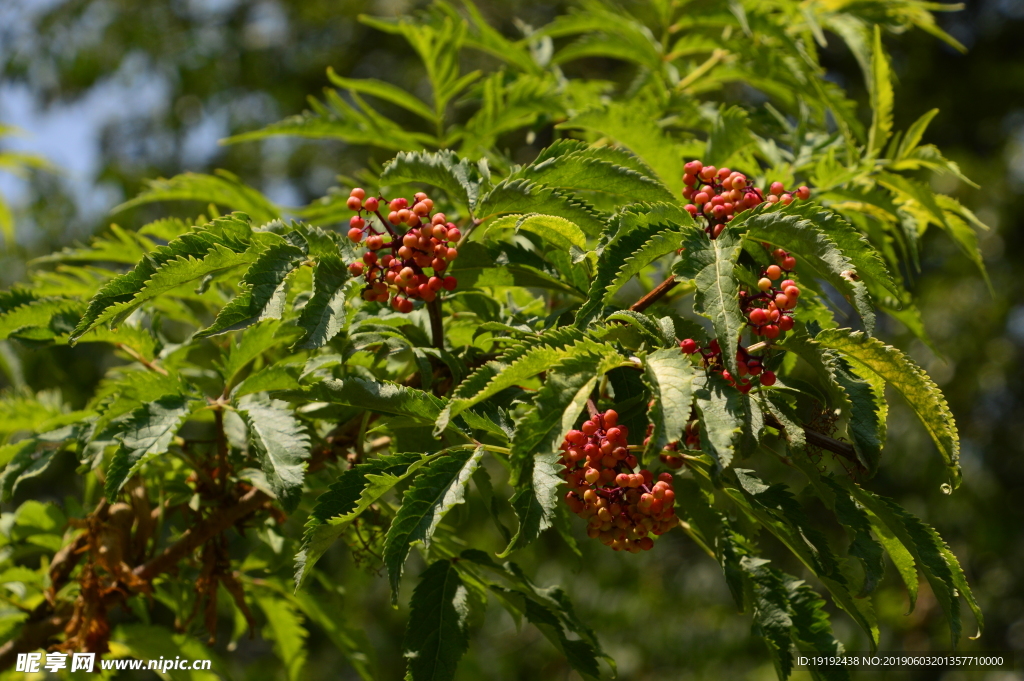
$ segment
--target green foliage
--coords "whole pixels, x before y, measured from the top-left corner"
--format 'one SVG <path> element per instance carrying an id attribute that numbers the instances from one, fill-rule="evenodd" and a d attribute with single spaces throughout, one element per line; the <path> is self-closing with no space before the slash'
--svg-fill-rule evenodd
<path id="1" fill-rule="evenodd" d="M 409 622 L 403 644 L 404 654 L 408 661 L 409 677 L 414 681 L 429 681 L 453 678 L 459 660 L 469 646 L 468 629 L 469 606 L 467 590 L 451 561 L 439 560 L 424 571 L 411 599 Z"/>
<path id="2" fill-rule="evenodd" d="M 412 594 L 403 651 L 409 679 L 453 679 L 483 610 L 495 605 L 536 628 L 579 676 L 595 680 L 615 665 L 559 587 L 537 587 L 519 566 L 490 558 L 539 551 L 550 528 L 576 553 L 583 530 L 564 510 L 566 437 L 589 416 L 612 409 L 628 432 L 621 462 L 634 455 L 654 475 L 670 472 L 681 529 L 721 565 L 729 590 L 764 639 L 779 678 L 792 675 L 794 653 L 842 654 L 823 601 L 804 577 L 813 576 L 875 647 L 880 634 L 872 602 L 889 555 L 914 604 L 922 570 L 958 642 L 962 595 L 982 628 L 981 613 L 955 556 L 932 528 L 869 488 L 869 478 L 887 464 L 885 385 L 900 393 L 934 439 L 955 487 L 960 483 L 958 433 L 942 392 L 907 355 L 873 336 L 878 309 L 904 322 L 926 340 L 909 281 L 923 232 L 936 225 L 980 267 L 975 215 L 925 182 L 928 173 L 960 170 L 922 140 L 933 112 L 894 134 L 894 87 L 882 35 L 915 26 L 938 33 L 929 12 L 910 3 L 861 3 L 840 8 L 794 3 L 655 3 L 635 15 L 595 1 L 513 41 L 487 25 L 475 8 L 439 3 L 416 17 L 362 18 L 366 26 L 406 40 L 423 62 L 429 101 L 384 81 L 328 75 L 334 86 L 304 114 L 227 140 L 236 143 L 283 135 L 336 140 L 398 152 L 356 173 L 368 196 L 398 198 L 428 187 L 433 210 L 459 226 L 458 259 L 444 272 L 458 283 L 408 314 L 364 297 L 363 248 L 347 240 L 348 200 L 338 188 L 310 205 L 284 210 L 228 172 L 155 180 L 120 210 L 167 201 L 202 202 L 216 217 L 158 221 L 134 230 L 115 226 L 89 243 L 38 260 L 24 282 L 0 294 L 0 368 L 11 387 L 0 394 L 0 490 L 8 503 L 66 453 L 89 482 L 71 532 L 58 536 L 58 508 L 27 501 L 12 515 L 12 528 L 38 515 L 33 550 L 86 554 L 85 567 L 51 568 L 45 600 L 41 570 L 15 580 L 17 617 L 69 613 L 91 574 L 138 619 L 115 632 L 129 650 L 154 650 L 148 602 L 124 594 L 149 593 L 185 623 L 201 610 L 210 635 L 230 610 L 237 635 L 261 617 L 285 678 L 304 678 L 315 663 L 306 643 L 321 631 L 366 679 L 375 673 L 337 588 L 320 598 L 344 555 L 388 573 L 392 602 L 398 605 L 404 566 L 416 550 L 427 566 Z M 696 158 L 743 171 L 753 184 L 814 185 L 815 199 L 742 211 L 717 233 L 678 199 L 684 162 Z M 30 388 L 18 356 L 88 341 L 106 349 L 102 381 L 79 401 Z M 764 246 L 792 253 L 801 290 L 794 328 L 779 338 L 752 335 L 741 304 L 771 262 Z M 865 71 L 872 112 L 870 127 L 817 60 L 826 29 L 846 42 Z M 576 78 L 561 65 L 597 56 L 636 70 L 628 85 Z M 766 536 L 802 570 L 790 576 L 767 562 L 760 541 Z M 498 57 L 488 73 L 461 70 L 470 49 Z M 780 460 L 805 474 L 811 484 L 801 496 L 786 486 Z M 747 352 L 761 358 L 762 378 L 738 388 Z M 540 149 L 531 161 L 505 149 L 514 134 Z M 397 251 L 404 227 L 380 224 L 385 252 Z M 127 532 L 116 554 L 76 537 L 100 532 L 109 544 Z M 372 107 L 364 97 L 413 117 L 409 128 Z M 811 667 L 815 679 L 846 679 L 845 669 Z M 188 590 L 158 576 L 173 570 L 192 576 Z M 592 507 L 590 527 L 607 532 L 613 523 Z M 498 533 L 484 536 L 475 522 L 479 507 Z M 820 445 L 842 459 L 843 467 L 814 458 Z M 859 316 L 861 332 L 844 328 L 849 308 Z M 850 542 L 843 553 L 832 547 L 841 526 Z M 684 355 L 678 343 L 691 337 L 702 351 Z M 283 587 L 292 568 L 296 591 Z"/>

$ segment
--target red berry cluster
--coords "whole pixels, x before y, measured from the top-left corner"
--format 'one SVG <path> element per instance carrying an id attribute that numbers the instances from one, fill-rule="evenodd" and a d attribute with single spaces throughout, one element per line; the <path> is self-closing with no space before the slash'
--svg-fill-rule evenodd
<path id="1" fill-rule="evenodd" d="M 736 356 L 739 376 L 735 377 L 725 368 L 720 347 L 717 339 L 712 339 L 706 347 L 701 347 L 694 339 L 685 339 L 679 343 L 681 350 L 686 354 L 700 354 L 704 366 L 707 370 L 719 373 L 731 386 L 736 387 L 742 394 L 747 394 L 753 386 L 753 379 L 757 377 L 761 385 L 767 386 L 775 385 L 776 377 L 773 372 L 764 368 L 763 359 L 752 355 L 742 346 L 738 347 Z M 690 430 L 688 425 L 688 443 Z M 699 444 L 699 434 L 696 442 Z"/>
<path id="2" fill-rule="evenodd" d="M 441 289 L 451 291 L 457 287 L 457 278 L 443 274 L 451 262 L 459 256 L 456 244 L 461 237 L 461 231 L 441 213 L 431 214 L 434 202 L 424 193 L 416 193 L 412 204 L 405 198 L 396 198 L 389 202 L 382 197 L 366 197 L 365 189 L 355 188 L 351 192 L 346 206 L 358 214 L 351 218 L 348 238 L 356 244 L 364 241 L 368 249 L 361 260 L 348 265 L 352 276 L 363 276 L 366 285 L 362 293 L 364 300 L 384 303 L 389 300 L 394 310 L 404 313 L 411 312 L 414 307 L 413 300 L 433 301 Z M 386 205 L 389 211 L 386 221 L 380 212 L 381 205 Z M 384 231 L 378 231 L 370 216 L 376 217 Z M 409 228 L 401 237 L 397 231 L 403 225 Z M 390 251 L 380 256 L 379 251 Z"/>
<path id="3" fill-rule="evenodd" d="M 758 293 L 740 292 L 740 304 L 754 335 L 762 335 L 769 339 L 776 339 L 781 332 L 789 331 L 794 325 L 792 311 L 796 307 L 801 290 L 792 279 L 785 279 L 776 287 L 774 282 L 793 270 L 797 264 L 795 258 L 782 249 L 777 249 L 773 252 L 775 259 L 783 265 L 771 265 L 764 269 L 758 283 Z"/>
<path id="4" fill-rule="evenodd" d="M 690 201 L 684 208 L 694 217 L 703 216 L 708 222 L 706 230 L 712 238 L 717 238 L 727 222 L 731 221 L 737 213 L 754 207 L 764 202 L 789 204 L 796 199 L 807 200 L 810 196 L 810 190 L 806 185 L 788 193 L 780 182 L 774 182 L 770 185 L 767 196 L 759 189 L 748 184 L 748 178 L 743 174 L 729 169 L 703 165 L 700 160 L 685 163 L 683 181 L 686 186 L 682 192 L 684 198 Z"/>
<path id="5" fill-rule="evenodd" d="M 588 521 L 587 534 L 617 551 L 624 550 L 633 553 L 653 548 L 654 543 L 649 534 L 661 535 L 677 525 L 674 509 L 675 493 L 672 488 L 672 475 L 663 472 L 655 483 L 653 473 L 645 469 L 633 473 L 638 465 L 637 457 L 629 452 L 627 444 L 627 427 L 617 425 L 618 415 L 614 410 L 608 410 L 603 414 L 595 414 L 578 429 L 570 431 L 562 444 L 564 473 L 570 489 L 564 498 L 572 511 Z"/>

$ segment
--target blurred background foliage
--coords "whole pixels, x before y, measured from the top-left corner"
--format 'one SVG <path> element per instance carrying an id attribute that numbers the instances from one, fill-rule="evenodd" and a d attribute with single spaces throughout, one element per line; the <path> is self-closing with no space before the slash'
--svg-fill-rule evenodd
<path id="1" fill-rule="evenodd" d="M 0 249 L 0 284 L 20 279 L 30 258 L 88 237 L 115 221 L 135 228 L 156 214 L 194 215 L 194 206 L 171 204 L 134 208 L 111 217 L 110 209 L 140 191 L 142 179 L 226 168 L 283 205 L 300 206 L 323 194 L 343 176 L 392 152 L 290 137 L 219 147 L 217 139 L 256 129 L 307 108 L 306 97 L 329 85 L 326 66 L 345 76 L 379 78 L 422 93 L 426 76 L 407 43 L 357 22 L 358 14 L 397 15 L 414 8 L 402 0 L 6 0 L 0 3 L 0 123 L 20 127 L 24 135 L 0 137 L 0 153 L 36 154 L 49 162 L 0 168 L 0 190 L 14 217 L 15 233 Z M 903 129 L 931 108 L 940 108 L 923 141 L 936 145 L 982 188 L 977 190 L 947 174 L 933 179 L 993 227 L 979 239 L 995 292 L 948 238 L 927 233 L 919 272 L 910 279 L 936 347 L 928 348 L 888 318 L 878 335 L 910 352 L 946 393 L 962 433 L 965 484 L 951 497 L 941 493 L 942 465 L 899 402 L 892 405 L 889 443 L 873 487 L 929 521 L 952 544 L 987 615 L 985 638 L 965 643 L 966 650 L 1013 650 L 1024 656 L 1024 520 L 1024 309 L 1015 284 L 1023 275 L 1024 197 L 1024 4 L 1014 0 L 980 0 L 939 16 L 940 26 L 968 48 L 966 55 L 920 31 L 890 43 L 896 79 L 895 129 Z M 582 560 L 568 555 L 555 537 L 518 557 L 539 584 L 564 583 L 586 621 L 595 627 L 624 679 L 769 679 L 775 676 L 761 642 L 750 635 L 748 618 L 737 617 L 719 568 L 680 533 L 671 533 L 657 551 L 642 555 L 611 554 L 594 542 L 581 542 Z M 384 678 L 400 677 L 403 613 L 389 608 L 385 580 L 366 570 L 339 544 L 324 560 L 353 624 L 362 627 Z M 556 652 L 532 629 L 518 633 L 509 617 L 491 608 L 492 621 L 477 623 L 460 679 L 568 679 Z M 891 569 L 877 599 L 884 650 L 936 650 L 948 645 L 937 606 L 923 588 L 916 612 L 906 617 L 906 597 Z M 24 380 L 35 390 L 57 388 L 74 405 L 91 393 L 109 358 L 86 346 L 53 348 L 26 356 Z M 532 0 L 481 2 L 481 12 L 507 35 L 549 22 L 567 3 Z M 240 679 L 275 678 L 268 643 L 243 637 L 219 652 Z M 306 678 L 357 678 L 327 637 L 311 629 Z M 835 38 L 821 52 L 831 78 L 868 104 L 857 62 Z M 25 487 L 8 511 L 27 498 L 60 501 L 80 483 L 69 466 L 60 477 Z M 870 673 L 870 678 L 1024 680 L 1021 672 L 921 672 Z M 570 66 L 580 74 L 628 85 L 633 70 L 618 62 L 588 58 Z M 866 649 L 851 622 L 840 614 L 832 622 L 850 650 Z M 509 157 L 528 161 L 542 144 L 527 136 L 509 142 Z M 386 112 L 403 121 L 401 109 Z"/>

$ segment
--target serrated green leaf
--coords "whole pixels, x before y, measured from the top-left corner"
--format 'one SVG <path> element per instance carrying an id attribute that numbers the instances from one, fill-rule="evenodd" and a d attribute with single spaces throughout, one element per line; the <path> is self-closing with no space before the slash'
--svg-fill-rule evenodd
<path id="1" fill-rule="evenodd" d="M 273 644 L 274 653 L 283 664 L 289 681 L 297 681 L 304 678 L 303 671 L 308 655 L 306 644 L 308 633 L 304 626 L 303 619 L 297 607 L 285 598 L 262 591 L 258 591 L 255 599 L 266 618 L 266 625 L 262 635 Z"/>
<path id="2" fill-rule="evenodd" d="M 53 462 L 54 455 L 56 450 L 51 446 L 43 446 L 35 439 L 30 438 L 0 447 L 0 456 L 4 461 L 5 466 L 3 471 L 0 475 L 0 497 L 5 502 L 10 502 L 19 484 L 23 480 L 45 472 Z"/>
<path id="3" fill-rule="evenodd" d="M 373 503 L 400 482 L 415 473 L 423 465 L 431 460 L 416 453 L 403 453 L 394 455 L 378 457 L 348 469 L 318 498 L 307 522 L 301 549 L 296 557 L 295 583 L 299 588 L 308 577 L 316 562 L 336 539 L 341 536 L 354 519 Z"/>
<path id="4" fill-rule="evenodd" d="M 537 345 L 530 348 L 507 364 L 503 363 L 490 363 L 477 372 L 461 385 L 439 415 L 435 427 L 435 434 L 442 432 L 450 420 L 467 409 L 482 402 L 500 391 L 518 384 L 544 371 L 565 358 L 590 354 L 603 354 L 604 349 L 602 345 L 586 340 L 581 340 L 571 345 Z M 468 394 L 468 391 L 478 385 L 482 387 L 474 394 Z"/>
<path id="5" fill-rule="evenodd" d="M 857 361 L 893 386 L 904 398 L 916 414 L 931 436 L 944 460 L 954 488 L 959 486 L 962 477 L 959 464 L 959 439 L 953 416 L 940 390 L 921 368 L 899 350 L 859 332 L 853 332 L 848 329 L 826 329 L 817 335 L 814 340 L 824 347 L 831 348 Z"/>
<path id="6" fill-rule="evenodd" d="M 415 589 L 410 604 L 410 613 L 403 644 L 403 655 L 407 660 L 408 677 L 412 681 L 447 681 L 454 679 L 458 661 L 469 647 L 468 624 L 469 611 L 468 592 L 452 562 L 448 560 L 441 560 L 432 564 L 421 574 L 419 583 Z"/>
<path id="7" fill-rule="evenodd" d="M 437 152 L 401 152 L 385 166 L 380 178 L 381 184 L 387 185 L 414 182 L 424 183 L 441 188 L 459 204 L 466 206 L 471 210 L 475 207 L 481 184 L 473 178 L 474 172 L 473 167 L 468 160 L 461 159 L 453 152 L 445 150 Z"/>
<path id="8" fill-rule="evenodd" d="M 731 375 L 739 376 L 735 350 L 745 322 L 738 301 L 739 287 L 735 272 L 735 264 L 741 250 L 741 243 L 727 226 L 714 241 L 703 230 L 690 230 L 684 233 L 682 244 L 684 250 L 680 260 L 672 270 L 677 277 L 694 280 L 696 287 L 694 311 L 710 319 L 720 346 L 724 362 Z"/>
<path id="9" fill-rule="evenodd" d="M 85 308 L 82 302 L 63 298 L 44 298 L 27 301 L 23 304 L 11 307 L 0 313 L 0 340 L 11 338 L 40 341 L 53 339 L 70 332 L 78 322 Z"/>
<path id="10" fill-rule="evenodd" d="M 511 441 L 510 462 L 511 466 L 510 485 L 518 486 L 522 475 L 531 475 L 533 458 L 536 453 L 552 453 L 556 451 L 582 411 L 600 377 L 597 370 L 601 360 L 592 354 L 579 357 L 566 359 L 547 372 L 544 384 L 535 394 L 530 408 L 517 425 Z"/>
<path id="11" fill-rule="evenodd" d="M 558 463 L 559 453 L 541 453 L 534 457 L 530 479 L 510 500 L 519 522 L 518 528 L 506 548 L 498 557 L 503 557 L 531 543 L 545 530 L 553 526 L 555 522 L 559 500 L 559 487 L 563 481 L 560 475 L 562 468 Z"/>
<path id="12" fill-rule="evenodd" d="M 115 224 L 109 226 L 110 233 L 92 238 L 89 246 L 66 247 L 57 252 L 34 259 L 31 263 L 62 262 L 103 262 L 127 264 L 135 264 L 154 246 L 149 240 L 144 238 L 142 231 L 136 232 L 128 231 Z"/>
<path id="13" fill-rule="evenodd" d="M 200 404 L 187 395 L 175 394 L 164 396 L 137 409 L 119 428 L 120 447 L 114 454 L 107 471 L 105 486 L 107 498 L 114 498 L 128 479 L 137 472 L 146 461 L 166 451 L 178 430 L 187 418 Z"/>
<path id="14" fill-rule="evenodd" d="M 290 240 L 281 239 L 280 243 L 273 243 L 256 259 L 243 276 L 239 284 L 242 291 L 221 309 L 212 325 L 196 334 L 194 338 L 203 338 L 243 328 L 265 319 L 280 319 L 284 304 L 284 284 L 287 278 L 305 259 L 306 253 L 304 240 L 298 246 Z M 302 239 L 296 233 L 296 240 Z"/>
<path id="15" fill-rule="evenodd" d="M 316 139 L 339 139 L 352 144 L 362 144 L 383 149 L 398 150 L 436 146 L 437 141 L 432 135 L 406 131 L 403 127 L 372 109 L 357 93 L 353 92 L 354 106 L 346 101 L 334 89 L 327 89 L 324 94 L 325 103 L 311 97 L 308 101 L 312 110 L 289 117 L 256 130 L 231 136 L 220 141 L 223 145 L 260 140 L 277 136 L 293 136 Z"/>
<path id="16" fill-rule="evenodd" d="M 318 258 L 313 271 L 313 295 L 302 310 L 297 324 L 306 331 L 306 337 L 298 344 L 301 349 L 312 349 L 322 347 L 341 330 L 345 317 L 344 310 L 347 297 L 345 285 L 349 278 L 349 272 L 342 258 L 336 253 L 325 253 Z"/>
<path id="17" fill-rule="evenodd" d="M 829 591 L 836 603 L 852 617 L 870 638 L 872 649 L 878 644 L 878 629 L 870 601 L 866 599 L 855 599 L 850 590 L 849 581 L 842 571 L 824 536 L 810 524 L 804 511 L 786 487 L 781 484 L 767 485 L 750 470 L 735 469 L 736 475 L 742 489 L 743 501 L 738 497 L 739 491 L 726 487 L 727 494 L 775 536 L 820 579 Z"/>
<path id="18" fill-rule="evenodd" d="M 539 163 L 535 162 L 518 173 L 520 177 L 562 190 L 599 192 L 631 201 L 672 201 L 674 197 L 669 189 L 658 180 L 627 167 L 588 155 L 584 151 L 548 158 Z"/>
<path id="19" fill-rule="evenodd" d="M 872 111 L 872 123 L 869 133 L 867 151 L 873 157 L 880 153 L 891 133 L 893 122 L 893 114 L 894 98 L 890 66 L 882 44 L 881 26 L 875 24 L 871 66 L 871 76 L 868 86 Z"/>
<path id="20" fill-rule="evenodd" d="M 580 327 L 589 324 L 600 315 L 603 307 L 622 286 L 645 267 L 658 258 L 678 250 L 683 232 L 694 224 L 691 217 L 677 205 L 662 204 L 634 204 L 617 214 L 610 225 L 600 249 L 595 273 L 586 302 L 577 313 L 575 324 Z"/>
<path id="21" fill-rule="evenodd" d="M 412 543 L 422 542 L 425 549 L 429 549 L 431 539 L 439 523 L 451 508 L 465 502 L 465 489 L 473 473 L 479 467 L 484 451 L 481 447 L 471 451 L 455 451 L 439 456 L 426 465 L 403 496 L 402 503 L 386 535 L 383 550 L 384 563 L 388 570 L 392 593 L 392 602 L 396 603 L 402 572 Z"/>
<path id="22" fill-rule="evenodd" d="M 872 538 L 870 520 L 864 509 L 858 506 L 847 492 L 834 482 L 833 478 L 822 476 L 823 482 L 830 487 L 835 494 L 834 501 L 834 509 L 838 521 L 851 539 L 849 554 L 859 559 L 864 569 L 865 577 L 860 596 L 864 597 L 871 593 L 879 583 L 884 573 L 883 546 Z"/>
<path id="23" fill-rule="evenodd" d="M 820 656 L 838 656 L 845 652 L 844 646 L 833 635 L 828 614 L 825 610 L 825 603 L 815 590 L 803 581 L 785 574 L 783 578 L 788 593 L 792 624 L 791 637 L 798 650 Z M 841 665 L 811 665 L 807 667 L 811 674 L 813 681 L 849 681 L 850 677 L 848 669 Z"/>
<path id="24" fill-rule="evenodd" d="M 424 118 L 431 123 L 435 122 L 435 117 L 426 104 L 406 90 L 386 82 L 370 78 L 360 79 L 345 78 L 338 75 L 332 67 L 328 67 L 327 74 L 330 81 L 339 87 L 374 96 L 397 105 Z"/>
<path id="25" fill-rule="evenodd" d="M 984 619 L 957 559 L 935 530 L 907 511 L 891 499 L 874 494 L 849 481 L 838 479 L 840 483 L 862 504 L 884 523 L 913 556 L 924 573 L 945 615 L 950 628 L 952 648 L 956 648 L 961 631 L 959 596 L 964 596 L 974 615 L 978 625 L 978 637 L 984 629 Z"/>
<path id="26" fill-rule="evenodd" d="M 259 457 L 262 469 L 272 490 L 285 510 L 290 511 L 297 507 L 305 473 L 305 461 L 310 455 L 310 441 L 305 429 L 292 412 L 290 405 L 286 402 L 250 396 L 239 403 L 238 409 L 244 416 L 250 432 L 251 440 Z"/>
<path id="27" fill-rule="evenodd" d="M 749 129 L 749 117 L 746 111 L 738 106 L 723 107 L 719 111 L 714 119 L 703 158 L 705 165 L 726 166 L 733 160 L 735 155 L 754 142 Z"/>
<path id="28" fill-rule="evenodd" d="M 847 370 L 838 361 L 834 374 L 837 381 L 850 398 L 852 408 L 848 425 L 848 431 L 853 441 L 858 457 L 864 466 L 869 476 L 874 474 L 877 470 L 886 436 L 886 421 L 887 407 L 884 396 L 884 382 L 878 381 L 882 385 L 876 385 Z"/>
<path id="29" fill-rule="evenodd" d="M 604 657 L 615 672 L 614 661 L 604 653 L 593 631 L 576 616 L 572 605 L 565 593 L 557 587 L 541 589 L 535 586 L 515 563 L 507 562 L 500 566 L 495 563 L 488 554 L 473 548 L 460 553 L 461 562 L 457 564 L 464 571 L 468 562 L 497 573 L 512 586 L 501 585 L 472 571 L 472 577 L 485 583 L 498 597 L 500 602 L 517 621 L 523 616 L 541 632 L 565 657 L 570 666 L 586 679 L 597 679 L 599 675 L 597 656 Z M 567 633 L 572 634 L 579 638 L 569 639 Z"/>
<path id="30" fill-rule="evenodd" d="M 855 308 L 869 334 L 873 331 L 875 319 L 874 307 L 864 282 L 855 279 L 850 273 L 857 272 L 855 264 L 839 247 L 831 237 L 831 233 L 817 227 L 809 216 L 814 215 L 816 219 L 825 219 L 828 214 L 816 212 L 813 207 L 798 206 L 791 211 L 789 207 L 756 210 L 746 217 L 736 229 L 743 232 L 746 239 L 762 242 L 785 249 L 797 258 L 797 273 L 804 273 L 808 270 L 834 287 Z M 849 247 L 858 253 L 865 266 L 871 267 L 874 263 L 873 275 L 878 269 L 878 264 L 871 254 L 873 250 L 864 240 L 850 238 L 846 233 L 845 240 Z M 831 225 L 841 224 L 839 220 L 832 220 Z M 836 233 L 842 235 L 844 230 L 837 229 Z M 885 285 L 884 280 L 877 283 Z"/>
<path id="31" fill-rule="evenodd" d="M 896 157 L 900 159 L 904 158 L 916 149 L 932 119 L 939 113 L 939 109 L 935 108 L 927 112 L 918 118 L 906 131 L 900 143 Z"/>
<path id="32" fill-rule="evenodd" d="M 668 444 L 681 441 L 693 407 L 693 388 L 694 368 L 690 359 L 676 348 L 659 350 L 644 358 L 644 381 L 650 391 L 653 400 L 649 415 L 654 427 L 644 454 L 644 460 L 650 460 L 664 449 Z"/>
<path id="33" fill-rule="evenodd" d="M 588 109 L 574 115 L 567 121 L 556 126 L 560 129 L 579 129 L 588 130 L 610 138 L 634 152 L 645 164 L 654 169 L 661 181 L 674 194 L 682 189 L 683 155 L 679 145 L 667 135 L 658 123 L 661 115 L 653 106 L 644 104 L 642 100 L 635 99 L 628 102 L 613 102 L 598 108 Z"/>
<path id="34" fill-rule="evenodd" d="M 265 367 L 250 374 L 237 385 L 231 392 L 232 399 L 237 399 L 247 395 L 261 392 L 296 391 L 302 389 L 298 379 L 298 369 L 292 366 L 279 364 Z"/>
<path id="35" fill-rule="evenodd" d="M 148 180 L 145 188 L 138 196 L 115 207 L 112 212 L 116 213 L 149 203 L 161 201 L 194 201 L 221 206 L 231 211 L 241 211 L 252 217 L 257 223 L 265 223 L 279 217 L 280 210 L 268 199 L 255 189 L 245 184 L 235 175 L 225 170 L 217 170 L 215 175 L 188 172 L 177 175 L 169 179 Z"/>
<path id="36" fill-rule="evenodd" d="M 700 419 L 700 431 L 701 449 L 712 457 L 719 472 L 730 466 L 735 456 L 736 442 L 744 424 L 744 410 L 741 401 L 743 397 L 736 389 L 730 386 L 717 374 L 712 374 L 709 379 L 698 376 L 692 378 L 695 402 Z"/>
<path id="37" fill-rule="evenodd" d="M 536 212 L 562 217 L 576 224 L 590 236 L 597 236 L 602 230 L 604 225 L 599 213 L 582 201 L 562 194 L 553 188 L 527 180 L 514 178 L 502 181 L 481 198 L 476 210 L 477 219 L 485 220 L 506 214 L 522 213 L 523 207 L 528 207 Z"/>
<path id="38" fill-rule="evenodd" d="M 427 392 L 390 382 L 379 382 L 357 377 L 350 377 L 343 379 L 327 379 L 314 384 L 295 396 L 305 401 L 320 401 L 349 406 L 380 413 L 405 416 L 421 423 L 433 423 L 445 405 L 445 401 Z"/>
<path id="39" fill-rule="evenodd" d="M 73 342 L 97 325 L 109 321 L 123 320 L 143 302 L 173 288 L 187 284 L 212 273 L 253 261 L 258 257 L 258 251 L 250 248 L 253 237 L 249 217 L 241 212 L 218 218 L 200 228 L 195 228 L 150 253 L 131 271 L 113 278 L 97 292 L 70 338 Z M 164 269 L 173 264 L 176 273 L 173 279 Z M 152 283 L 160 272 L 164 272 L 156 284 Z M 138 297 L 148 291 L 142 299 Z"/>
<path id="40" fill-rule="evenodd" d="M 755 630 L 766 642 L 778 676 L 781 681 L 787 680 L 793 670 L 793 661 L 790 649 L 790 634 L 793 624 L 788 594 L 780 572 L 766 567 L 770 561 L 745 555 L 740 561 L 740 566 L 749 576 L 753 586 L 753 614 Z"/>
<path id="41" fill-rule="evenodd" d="M 275 320 L 268 320 L 248 327 L 240 334 L 237 343 L 230 343 L 218 367 L 224 379 L 226 391 L 230 391 L 236 384 L 241 373 L 249 364 L 269 350 L 294 338 L 297 332 L 293 326 L 285 326 Z"/>

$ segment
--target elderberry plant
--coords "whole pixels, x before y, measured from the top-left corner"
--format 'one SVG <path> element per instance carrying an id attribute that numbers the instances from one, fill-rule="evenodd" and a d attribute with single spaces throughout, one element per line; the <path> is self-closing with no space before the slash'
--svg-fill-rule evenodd
<path id="1" fill-rule="evenodd" d="M 237 144 L 279 135 L 338 139 L 388 152 L 323 199 L 301 208 L 281 207 L 227 173 L 158 179 L 120 209 L 167 201 L 202 201 L 205 216 L 158 219 L 133 230 L 115 226 L 89 243 L 43 257 L 25 281 L 0 294 L 0 337 L 19 353 L 46 352 L 50 346 L 96 344 L 111 367 L 84 408 L 72 409 L 54 392 L 33 392 L 14 370 L 0 402 L 0 487 L 5 501 L 68 452 L 85 481 L 83 498 L 63 507 L 26 500 L 1 529 L 18 611 L 6 615 L 0 667 L 37 648 L 146 656 L 159 639 L 147 617 L 155 602 L 173 611 L 183 635 L 165 636 L 194 657 L 209 657 L 227 610 L 234 615 L 232 642 L 261 622 L 289 679 L 302 677 L 306 628 L 322 629 L 365 680 L 376 674 L 330 584 L 334 577 L 320 559 L 339 542 L 361 563 L 386 572 L 394 604 L 405 597 L 405 566 L 415 547 L 426 564 L 411 594 L 403 649 L 412 681 L 451 678 L 469 643 L 470 611 L 499 606 L 538 629 L 584 679 L 606 676 L 614 664 L 560 587 L 540 588 L 510 557 L 552 530 L 573 550 L 584 536 L 619 552 L 664 551 L 660 536 L 681 532 L 722 569 L 737 606 L 752 618 L 782 679 L 791 675 L 794 652 L 841 653 L 816 583 L 875 646 L 880 638 L 871 598 L 889 556 L 914 603 L 922 573 L 948 621 L 953 646 L 961 638 L 961 598 L 981 631 L 982 615 L 956 558 L 932 527 L 872 489 L 871 477 L 884 465 L 888 387 L 916 413 L 945 464 L 950 492 L 961 483 L 955 422 L 939 389 L 907 355 L 874 336 L 879 311 L 927 339 L 909 288 L 922 232 L 942 228 L 980 266 L 973 213 L 923 182 L 929 172 L 961 173 L 922 137 L 935 111 L 893 134 L 893 87 L 882 32 L 922 28 L 953 44 L 919 3 L 876 0 L 835 8 L 813 3 L 722 2 L 651 2 L 632 14 L 595 2 L 513 39 L 488 26 L 474 7 L 437 2 L 425 14 L 366 24 L 407 40 L 424 61 L 432 101 L 379 81 L 329 76 L 335 86 L 306 113 L 227 140 Z M 863 67 L 873 108 L 869 126 L 817 61 L 826 30 L 845 41 Z M 570 77 L 562 65 L 598 55 L 635 67 L 628 87 Z M 489 543 L 467 546 L 452 510 L 479 494 L 497 527 Z M 812 516 L 779 471 L 796 470 L 829 517 Z M 759 541 L 769 535 L 788 550 L 798 575 L 765 558 Z M 761 93 L 756 101 L 724 104 L 724 88 L 738 81 Z M 370 105 L 366 96 L 402 110 L 423 123 L 404 127 Z M 538 142 L 528 162 L 503 150 L 524 134 Z M 492 58 L 491 71 L 462 71 L 465 56 Z M 811 667 L 818 679 L 848 679 L 843 667 Z M 849 537 L 837 545 L 827 523 Z"/>

